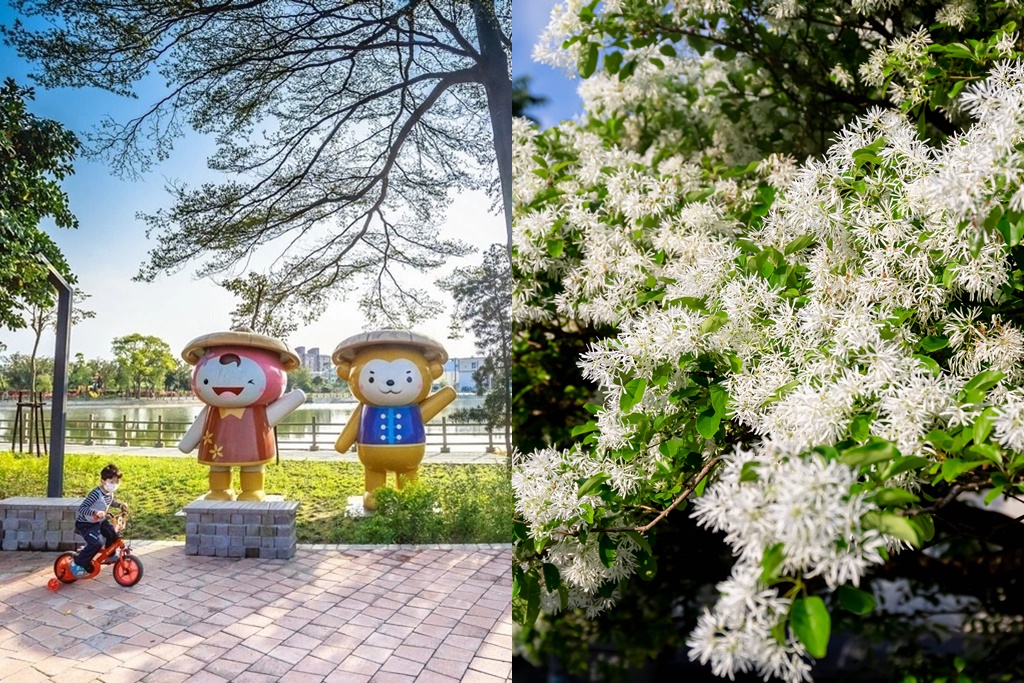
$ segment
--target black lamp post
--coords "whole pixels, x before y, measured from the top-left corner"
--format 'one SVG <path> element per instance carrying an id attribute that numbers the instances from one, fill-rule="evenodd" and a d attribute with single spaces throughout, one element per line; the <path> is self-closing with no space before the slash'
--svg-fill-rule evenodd
<path id="1" fill-rule="evenodd" d="M 45 257 L 38 255 L 39 260 L 47 267 L 49 283 L 56 289 L 58 297 L 52 402 L 51 407 L 51 425 L 47 497 L 63 497 L 63 470 L 64 466 L 69 354 L 69 343 L 73 289 L 55 267 Z"/>

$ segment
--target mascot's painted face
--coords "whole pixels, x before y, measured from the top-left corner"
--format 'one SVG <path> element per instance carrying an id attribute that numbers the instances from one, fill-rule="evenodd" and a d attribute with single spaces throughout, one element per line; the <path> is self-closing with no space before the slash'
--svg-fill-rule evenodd
<path id="1" fill-rule="evenodd" d="M 391 361 L 376 359 L 368 361 L 360 370 L 358 378 L 358 388 L 368 404 L 382 406 L 401 406 L 416 403 L 424 386 L 422 373 L 418 365 L 409 359 L 401 358 Z"/>
<path id="2" fill-rule="evenodd" d="M 236 408 L 269 403 L 282 396 L 286 383 L 286 375 L 283 365 L 275 354 L 248 347 L 224 346 L 209 349 L 195 367 L 192 378 L 192 388 L 197 397 L 208 405 L 225 408 Z"/>

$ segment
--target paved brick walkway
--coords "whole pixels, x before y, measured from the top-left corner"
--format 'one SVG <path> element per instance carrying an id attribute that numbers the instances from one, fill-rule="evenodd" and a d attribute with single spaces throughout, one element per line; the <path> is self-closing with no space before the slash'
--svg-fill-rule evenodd
<path id="1" fill-rule="evenodd" d="M 134 549 L 145 564 L 144 578 L 129 590 L 116 585 L 107 567 L 99 577 L 50 591 L 45 587 L 52 574 L 53 552 L 0 552 L 0 680 L 24 683 L 39 681 L 123 683 L 229 682 L 438 682 L 511 683 L 511 550 L 499 548 L 376 547 L 372 548 L 301 546 L 293 560 L 233 559 L 185 556 L 181 542 L 135 542 Z"/>

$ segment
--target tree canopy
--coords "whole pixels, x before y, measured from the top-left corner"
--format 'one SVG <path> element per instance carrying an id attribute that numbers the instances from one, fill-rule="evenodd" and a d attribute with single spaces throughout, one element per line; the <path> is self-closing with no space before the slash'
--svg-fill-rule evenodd
<path id="1" fill-rule="evenodd" d="M 109 120 L 92 137 L 92 148 L 113 160 L 115 167 L 129 174 L 143 172 L 154 159 L 166 157 L 174 140 L 188 128 L 216 136 L 218 148 L 207 164 L 227 177 L 223 182 L 172 186 L 173 205 L 144 218 L 157 243 L 137 276 L 145 281 L 196 264 L 198 274 L 236 277 L 236 270 L 259 246 L 269 245 L 281 255 L 265 275 L 280 295 L 298 302 L 325 291 L 343 295 L 355 279 L 369 279 L 363 302 L 394 321 L 435 311 L 424 294 L 401 284 L 396 268 L 433 269 L 451 255 L 466 254 L 466 245 L 439 235 L 436 227 L 455 192 L 486 187 L 501 197 L 511 229 L 511 171 L 510 0 L 368 0 L 318 5 L 301 2 L 182 3 L 61 0 L 19 0 L 14 6 L 22 15 L 55 20 L 48 28 L 34 31 L 19 21 L 2 29 L 5 40 L 41 67 L 39 81 L 48 87 L 93 86 L 131 97 L 139 80 L 157 71 L 167 83 L 167 92 L 132 121 Z"/>
<path id="2" fill-rule="evenodd" d="M 78 223 L 69 208 L 67 197 L 58 182 L 72 172 L 72 162 L 79 147 L 77 137 L 57 122 L 32 115 L 27 108 L 34 96 L 32 89 L 19 87 L 13 79 L 7 78 L 0 89 L 0 326 L 15 330 L 28 326 L 28 313 L 34 306 L 50 307 L 54 300 L 53 290 L 47 280 L 48 270 L 37 256 L 43 256 L 72 284 L 75 280 L 61 251 L 40 225 L 44 219 L 51 218 L 58 228 L 76 228 Z"/>
<path id="3" fill-rule="evenodd" d="M 519 650 L 532 657 L 561 656 L 574 671 L 623 668 L 674 647 L 717 676 L 800 681 L 843 674 L 845 680 L 1000 680 L 1024 676 L 1020 628 L 1024 527 L 1004 510 L 1024 492 L 1024 188 L 1024 73 L 1017 4 L 962 2 L 724 2 L 566 3 L 557 7 L 536 56 L 580 74 L 584 116 L 540 132 L 523 118 L 514 121 L 514 294 L 516 372 L 524 391 L 577 398 L 569 409 L 548 414 L 526 401 L 517 405 L 517 423 L 530 424 L 531 447 L 512 472 L 517 498 L 513 606 Z"/>
<path id="4" fill-rule="evenodd" d="M 144 386 L 151 390 L 163 388 L 167 375 L 176 371 L 180 363 L 172 352 L 170 346 L 160 338 L 139 333 L 113 339 L 111 347 L 114 360 L 119 369 L 119 376 L 125 380 L 124 384 L 135 397 L 139 397 Z"/>

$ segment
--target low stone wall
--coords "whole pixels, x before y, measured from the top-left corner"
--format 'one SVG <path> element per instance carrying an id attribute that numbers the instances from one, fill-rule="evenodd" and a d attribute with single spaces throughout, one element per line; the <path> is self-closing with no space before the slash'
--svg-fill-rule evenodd
<path id="1" fill-rule="evenodd" d="M 2 538 L 0 550 L 75 550 L 82 541 L 75 534 L 75 517 L 83 498 L 74 498 L 12 497 L 0 501 L 0 524 L 2 524 Z"/>
<path id="2" fill-rule="evenodd" d="M 289 559 L 295 555 L 297 544 L 295 524 L 297 510 L 300 504 L 296 501 L 268 500 L 260 502 L 218 501 L 198 500 L 182 508 L 186 518 L 186 533 L 185 546 L 186 554 L 194 555 L 244 558 Z"/>

